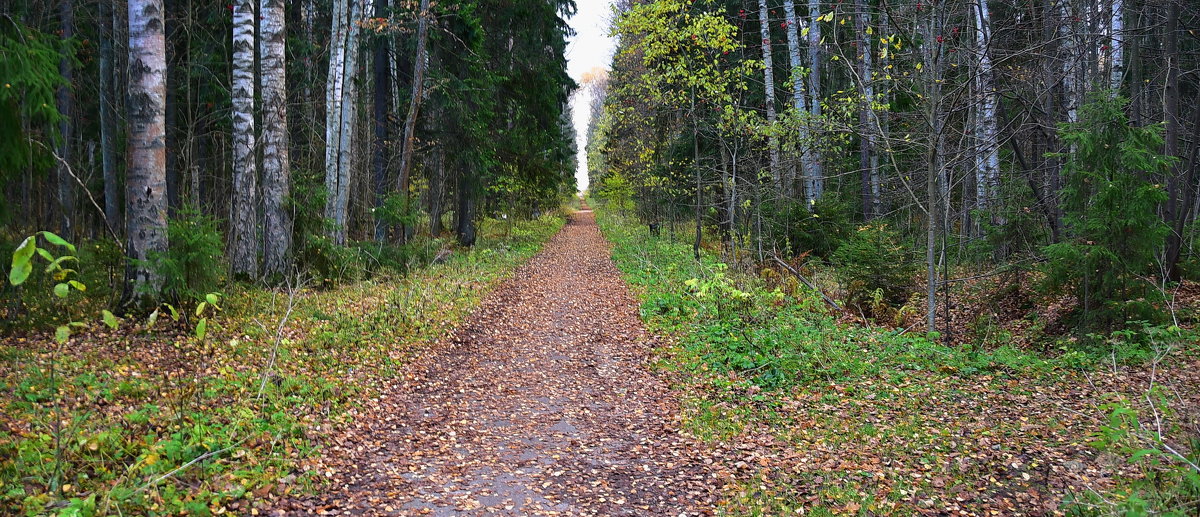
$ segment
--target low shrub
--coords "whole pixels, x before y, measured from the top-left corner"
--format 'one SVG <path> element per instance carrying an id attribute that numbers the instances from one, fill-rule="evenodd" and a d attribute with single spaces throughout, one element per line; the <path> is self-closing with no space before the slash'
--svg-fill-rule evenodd
<path id="1" fill-rule="evenodd" d="M 192 207 L 181 210 L 168 223 L 168 237 L 169 247 L 167 252 L 152 255 L 150 260 L 164 278 L 163 291 L 169 300 L 181 305 L 190 306 L 203 301 L 206 294 L 218 291 L 224 280 L 225 266 L 223 260 L 224 241 L 216 218 L 205 215 Z"/>
<path id="2" fill-rule="evenodd" d="M 879 312 L 870 310 L 880 305 L 877 300 L 890 306 L 903 305 L 911 294 L 913 280 L 917 267 L 910 254 L 899 242 L 897 235 L 885 223 L 875 223 L 862 226 L 834 252 L 830 262 L 835 266 L 838 279 L 847 293 L 846 303 L 854 305 L 867 312 Z"/>

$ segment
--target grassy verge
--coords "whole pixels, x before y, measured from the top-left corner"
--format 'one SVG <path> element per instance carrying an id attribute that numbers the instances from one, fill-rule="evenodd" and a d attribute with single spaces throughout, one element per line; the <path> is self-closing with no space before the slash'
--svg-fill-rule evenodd
<path id="1" fill-rule="evenodd" d="M 660 365 L 684 395 L 684 424 L 696 437 L 725 443 L 742 455 L 725 466 L 733 478 L 722 512 L 732 515 L 836 514 L 867 515 L 966 514 L 1121 513 L 1145 507 L 1164 511 L 1195 512 L 1200 477 L 1187 462 L 1195 463 L 1200 383 L 1196 375 L 1196 335 L 1172 327 L 1111 335 L 1107 353 L 1079 350 L 1046 357 L 1014 346 L 946 346 L 913 334 L 841 323 L 815 295 L 776 273 L 757 278 L 732 272 L 710 254 L 695 262 L 689 244 L 649 236 L 645 227 L 600 210 L 600 228 L 614 244 L 613 258 L 642 301 L 642 317 L 653 331 L 672 336 L 674 344 L 661 352 Z M 1117 357 L 1150 358 L 1121 364 Z"/>
<path id="2" fill-rule="evenodd" d="M 564 224 L 561 217 L 547 216 L 537 220 L 509 224 L 485 223 L 475 248 L 455 251 L 444 263 L 414 270 L 402 278 L 383 278 L 324 289 L 298 289 L 290 302 L 286 292 L 250 288 L 227 294 L 204 339 L 197 339 L 190 325 L 162 318 L 153 327 L 142 321 L 123 321 L 116 331 L 97 325 L 75 335 L 64 347 L 55 346 L 51 334 L 33 333 L 4 337 L 0 353 L 0 515 L 84 515 L 253 514 L 265 499 L 318 487 L 321 479 L 295 469 L 301 460 L 319 452 L 317 444 L 344 420 L 348 407 L 377 394 L 379 384 L 464 318 L 493 286 L 536 252 Z"/>

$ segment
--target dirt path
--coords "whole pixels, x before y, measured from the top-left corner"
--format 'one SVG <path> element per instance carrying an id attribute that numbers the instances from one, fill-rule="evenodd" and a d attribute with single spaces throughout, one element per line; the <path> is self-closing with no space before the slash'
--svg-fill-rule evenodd
<path id="1" fill-rule="evenodd" d="M 676 431 L 674 396 L 645 366 L 651 344 L 616 268 L 590 211 L 577 213 L 558 236 L 489 297 L 461 328 L 408 370 L 412 372 L 359 415 L 356 423 L 327 450 L 320 469 L 333 472 L 333 491 L 315 498 L 286 502 L 281 514 L 455 515 L 689 515 L 710 513 L 718 485 L 696 444 Z"/>

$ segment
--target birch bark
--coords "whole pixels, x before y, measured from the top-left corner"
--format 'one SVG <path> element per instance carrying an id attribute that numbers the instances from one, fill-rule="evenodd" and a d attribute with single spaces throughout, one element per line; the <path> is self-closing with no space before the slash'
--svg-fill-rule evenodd
<path id="1" fill-rule="evenodd" d="M 286 38 L 284 0 L 260 0 L 261 23 L 260 28 L 260 88 L 262 101 L 263 195 L 264 227 L 263 275 L 278 275 L 286 272 L 289 262 L 292 233 L 292 218 L 285 205 L 290 193 L 289 148 L 287 125 L 287 95 L 285 57 L 285 46 Z"/>
<path id="2" fill-rule="evenodd" d="M 806 95 L 804 65 L 800 51 L 800 39 L 799 28 L 801 24 L 797 17 L 793 0 L 784 0 L 785 19 L 788 48 L 791 70 L 790 75 L 792 84 L 793 106 L 799 118 L 798 131 L 798 150 L 800 154 L 801 175 L 805 180 L 806 206 L 811 208 L 817 199 L 811 195 L 812 174 L 818 170 L 811 150 L 812 138 L 809 122 L 809 109 Z"/>
<path id="3" fill-rule="evenodd" d="M 124 298 L 125 303 L 146 307 L 157 302 L 162 287 L 162 275 L 149 264 L 152 254 L 165 252 L 168 248 L 166 210 L 165 96 L 166 57 L 163 0 L 130 0 L 128 4 L 129 54 L 127 120 L 129 121 L 126 182 L 128 257 Z"/>
<path id="4" fill-rule="evenodd" d="M 232 168 L 233 176 L 231 264 L 232 274 L 247 279 L 258 279 L 258 240 L 256 144 L 255 121 L 255 8 L 253 0 L 238 0 L 233 6 L 232 51 Z"/>
<path id="5" fill-rule="evenodd" d="M 785 186 L 780 174 L 779 142 L 774 133 L 774 128 L 777 116 L 775 106 L 774 73 L 769 13 L 766 0 L 759 0 L 759 16 L 762 56 L 764 67 L 764 94 L 765 98 L 767 121 L 772 130 L 768 137 L 770 165 L 770 175 L 774 183 L 775 189 L 785 196 L 790 196 L 789 189 Z"/>

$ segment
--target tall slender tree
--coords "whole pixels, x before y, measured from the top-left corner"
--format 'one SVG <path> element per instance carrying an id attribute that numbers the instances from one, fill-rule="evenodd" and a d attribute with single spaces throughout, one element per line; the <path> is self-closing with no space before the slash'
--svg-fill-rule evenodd
<path id="1" fill-rule="evenodd" d="M 111 2 L 101 1 L 99 8 L 100 37 L 99 54 L 99 99 L 100 141 L 104 195 L 104 216 L 109 227 L 114 229 L 122 227 L 117 162 L 116 142 L 117 138 L 116 87 L 116 75 L 114 71 L 116 60 L 114 40 L 117 36 L 117 16 Z"/>
<path id="2" fill-rule="evenodd" d="M 163 0 L 128 0 L 129 60 L 127 118 L 129 122 L 126 186 L 127 212 L 126 225 L 128 263 L 124 297 L 127 302 L 144 305 L 158 299 L 162 285 L 162 276 L 151 264 L 152 255 L 166 251 L 168 246 L 166 215 L 167 208 L 166 195 L 165 103 L 166 49 L 164 30 Z"/>
<path id="3" fill-rule="evenodd" d="M 814 119 L 819 118 L 822 113 L 821 103 L 822 99 L 821 74 L 822 66 L 822 53 L 821 48 L 822 42 L 820 20 L 820 0 L 808 0 L 808 67 L 807 80 L 809 100 L 809 110 Z M 822 196 L 825 188 L 824 166 L 820 150 L 814 147 L 811 151 L 810 166 L 812 170 L 807 175 L 808 179 L 806 196 L 810 201 L 810 205 Z"/>
<path id="4" fill-rule="evenodd" d="M 414 139 L 417 118 L 421 103 L 426 64 L 428 60 L 427 49 L 429 18 L 429 0 L 421 0 L 417 20 L 416 47 L 412 77 L 412 87 L 409 106 L 405 121 L 402 149 L 398 174 L 397 189 L 399 193 L 405 200 L 406 208 L 411 203 L 410 197 L 410 170 L 412 166 Z M 402 225 L 398 237 L 401 242 L 407 241 L 408 228 Z"/>
<path id="5" fill-rule="evenodd" d="M 347 237 L 348 213 L 352 170 L 353 140 L 356 112 L 357 83 L 355 79 L 359 50 L 359 27 L 358 22 L 362 15 L 363 0 L 335 0 L 333 4 L 332 27 L 326 95 L 326 151 L 325 156 L 326 218 L 333 222 L 332 237 L 337 244 L 345 244 Z"/>
<path id="6" fill-rule="evenodd" d="M 233 5 L 232 104 L 232 159 L 233 187 L 230 258 L 232 272 L 236 276 L 249 279 L 257 279 L 259 273 L 258 202 L 255 120 L 255 35 L 256 17 L 254 0 L 237 0 Z"/>
<path id="7" fill-rule="evenodd" d="M 71 238 L 73 231 L 75 179 L 71 175 L 71 170 L 74 129 L 74 100 L 73 96 L 74 56 L 65 52 L 59 62 L 59 69 L 64 81 L 59 87 L 56 93 L 57 108 L 61 116 L 59 124 L 59 143 L 57 147 L 58 159 L 56 165 L 57 190 L 59 209 L 59 228 L 61 235 Z M 59 17 L 61 25 L 61 34 L 63 39 L 71 39 L 74 35 L 74 23 L 73 2 L 69 0 L 59 0 Z"/>
<path id="8" fill-rule="evenodd" d="M 875 102 L 872 31 L 871 22 L 867 0 L 856 0 L 855 7 L 856 46 L 859 67 L 857 72 L 861 99 L 860 103 L 858 127 L 860 142 L 860 185 L 863 219 L 868 220 L 878 216 L 879 174 L 879 159 L 876 149 L 876 127 L 874 107 Z"/>
<path id="9" fill-rule="evenodd" d="M 1109 88 L 1115 96 L 1120 92 L 1125 71 L 1124 60 L 1125 34 L 1124 21 L 1125 11 L 1124 0 L 1113 0 L 1110 5 L 1110 17 L 1108 30 L 1110 39 L 1108 44 Z"/>
<path id="10" fill-rule="evenodd" d="M 373 111 L 374 137 L 372 148 L 373 181 L 376 213 L 374 235 L 377 242 L 384 242 L 387 229 L 382 217 L 382 207 L 387 194 L 388 147 L 391 95 L 392 91 L 391 80 L 392 71 L 389 50 L 389 38 L 376 33 L 373 43 Z M 375 16 L 381 20 L 389 16 L 389 0 L 375 0 Z"/>
<path id="11" fill-rule="evenodd" d="M 805 68 L 801 53 L 801 39 L 800 28 L 803 22 L 797 18 L 794 2 L 790 0 L 785 0 L 784 5 L 786 30 L 791 71 L 790 75 L 792 85 L 793 107 L 799 119 L 798 130 L 798 147 L 802 175 L 805 186 L 806 205 L 810 208 L 815 205 L 816 197 L 812 194 L 816 191 L 809 186 L 814 179 L 811 175 L 819 171 L 812 149 L 812 135 L 809 123 L 811 119 L 805 84 Z"/>
<path id="12" fill-rule="evenodd" d="M 995 74 L 992 57 L 991 44 L 991 18 L 988 0 L 976 0 L 973 10 L 975 29 L 975 40 L 977 64 L 975 74 L 975 84 L 977 103 L 975 107 L 975 128 L 974 135 L 977 142 L 975 156 L 976 194 L 976 209 L 982 211 L 992 211 L 993 222 L 998 222 L 999 211 L 992 206 L 999 198 L 1000 177 L 998 124 L 997 117 L 998 95 L 995 85 Z"/>
<path id="13" fill-rule="evenodd" d="M 287 206 L 290 190 L 290 184 L 285 47 L 286 37 L 284 0 L 260 0 L 260 88 L 263 107 L 262 124 L 264 240 L 263 275 L 279 275 L 286 272 L 289 266 L 292 232 L 292 217 Z"/>
<path id="14" fill-rule="evenodd" d="M 775 126 L 776 120 L 774 68 L 772 45 L 770 30 L 770 20 L 767 0 L 759 0 L 759 19 L 764 80 L 764 101 L 768 125 Z M 781 175 L 779 141 L 773 130 L 768 134 L 769 172 L 775 186 L 785 196 L 790 196 L 790 190 L 786 185 Z"/>

